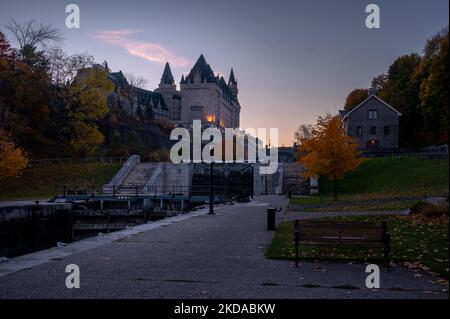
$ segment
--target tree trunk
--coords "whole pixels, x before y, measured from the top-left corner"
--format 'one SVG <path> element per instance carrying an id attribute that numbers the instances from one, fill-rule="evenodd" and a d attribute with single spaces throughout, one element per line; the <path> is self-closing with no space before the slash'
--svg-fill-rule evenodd
<path id="1" fill-rule="evenodd" d="M 334 178 L 334 200 L 336 201 L 338 200 L 337 193 L 337 178 Z"/>

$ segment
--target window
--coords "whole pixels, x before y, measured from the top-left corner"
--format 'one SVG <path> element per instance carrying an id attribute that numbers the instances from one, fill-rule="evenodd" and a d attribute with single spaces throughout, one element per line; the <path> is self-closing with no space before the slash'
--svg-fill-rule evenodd
<path id="1" fill-rule="evenodd" d="M 384 135 L 390 135 L 390 126 L 384 126 Z"/>
<path id="2" fill-rule="evenodd" d="M 357 136 L 362 136 L 363 135 L 363 131 L 362 127 L 358 126 L 357 129 Z"/>
<path id="3" fill-rule="evenodd" d="M 378 114 L 377 110 L 369 110 L 368 113 L 368 118 L 371 119 L 378 119 Z"/>
<path id="4" fill-rule="evenodd" d="M 371 126 L 373 127 L 370 127 L 370 135 L 376 135 L 376 131 L 377 131 L 375 126 Z"/>

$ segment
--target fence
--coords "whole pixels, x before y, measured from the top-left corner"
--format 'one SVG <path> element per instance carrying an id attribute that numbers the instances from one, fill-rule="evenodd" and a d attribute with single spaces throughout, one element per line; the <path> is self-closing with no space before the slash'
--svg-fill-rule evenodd
<path id="1" fill-rule="evenodd" d="M 364 157 L 371 158 L 384 158 L 401 159 L 405 158 L 408 159 L 427 160 L 448 161 L 448 153 L 381 153 L 379 154 L 364 154 Z"/>
<path id="2" fill-rule="evenodd" d="M 55 165 L 72 164 L 84 164 L 97 163 L 118 164 L 123 165 L 128 159 L 128 157 L 93 157 L 91 158 L 64 158 L 46 159 L 42 159 L 32 160 L 29 162 L 29 166 L 36 167 L 42 167 Z"/>

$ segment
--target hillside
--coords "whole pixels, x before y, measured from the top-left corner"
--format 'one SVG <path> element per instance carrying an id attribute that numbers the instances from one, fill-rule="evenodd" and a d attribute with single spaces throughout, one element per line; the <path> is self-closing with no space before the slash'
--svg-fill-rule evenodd
<path id="1" fill-rule="evenodd" d="M 344 179 L 338 181 L 338 203 L 333 201 L 333 182 L 326 178 L 320 178 L 320 195 L 303 198 L 294 198 L 290 201 L 292 205 L 305 205 L 314 210 L 380 210 L 403 209 L 409 208 L 420 198 L 434 196 L 448 196 L 449 180 L 449 172 L 448 161 L 435 161 L 408 159 L 375 158 L 367 160 L 353 172 L 347 174 Z"/>
<path id="2" fill-rule="evenodd" d="M 435 161 L 408 159 L 377 158 L 367 160 L 356 170 L 348 174 L 344 180 L 338 182 L 339 194 L 346 196 L 352 196 L 377 197 L 384 196 L 388 197 L 405 196 L 415 196 L 448 195 L 449 173 L 448 161 Z M 333 183 L 329 180 L 324 178 L 320 180 L 321 191 L 324 196 L 332 195 L 333 189 Z"/>
<path id="3" fill-rule="evenodd" d="M 0 184 L 0 200 L 42 199 L 53 197 L 57 192 L 62 193 L 55 190 L 63 185 L 74 186 L 82 186 L 89 189 L 93 186 L 100 187 L 109 181 L 122 166 L 118 164 L 91 163 L 89 164 L 71 164 L 57 165 L 45 167 L 30 167 L 25 169 L 19 178 L 3 180 Z"/>

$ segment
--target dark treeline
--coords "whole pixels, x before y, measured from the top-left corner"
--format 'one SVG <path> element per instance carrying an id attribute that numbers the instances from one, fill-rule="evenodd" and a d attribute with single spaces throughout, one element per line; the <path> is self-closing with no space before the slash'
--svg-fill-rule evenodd
<path id="1" fill-rule="evenodd" d="M 398 57 L 389 68 L 387 73 L 375 77 L 372 81 L 372 87 L 378 91 L 378 96 L 399 110 L 403 115 L 400 120 L 400 142 L 402 147 L 417 148 L 432 145 L 448 144 L 449 114 L 449 100 L 448 96 L 449 84 L 449 31 L 446 27 L 427 41 L 421 55 L 414 53 Z M 356 89 L 348 95 L 345 107 L 348 111 L 367 98 L 368 89 Z"/>
<path id="2" fill-rule="evenodd" d="M 31 22 L 20 24 L 13 21 L 8 26 L 5 33 L 0 32 L 0 130 L 2 138 L 0 142 L 10 146 L 12 143 L 29 158 L 77 157 L 96 156 L 127 156 L 135 152 L 148 157 L 158 156 L 159 148 L 167 148 L 167 145 L 161 145 L 161 141 L 168 140 L 168 127 L 155 121 L 151 115 L 145 116 L 138 114 L 134 117 L 128 115 L 118 106 L 108 104 L 108 96 L 114 89 L 114 84 L 108 79 L 109 71 L 106 63 L 100 66 L 94 62 L 93 57 L 86 53 L 67 55 L 60 47 L 61 36 L 57 30 L 48 25 Z"/>

